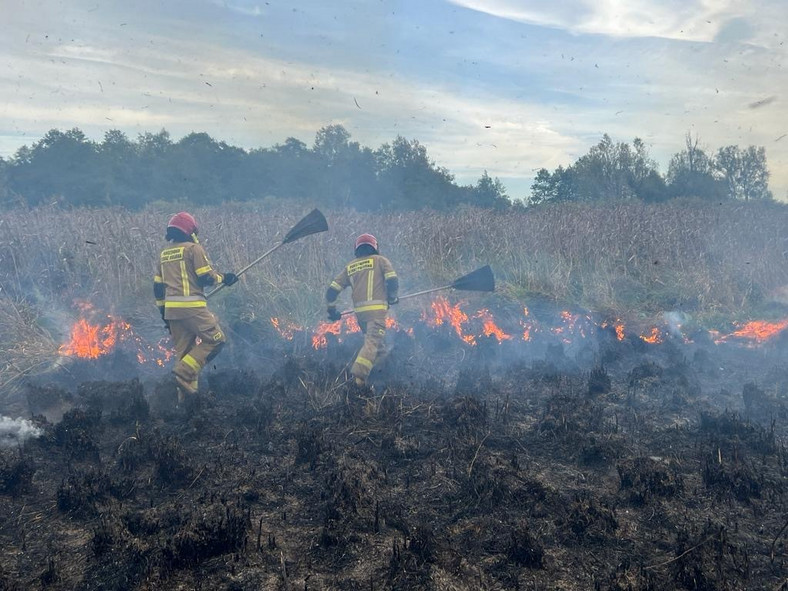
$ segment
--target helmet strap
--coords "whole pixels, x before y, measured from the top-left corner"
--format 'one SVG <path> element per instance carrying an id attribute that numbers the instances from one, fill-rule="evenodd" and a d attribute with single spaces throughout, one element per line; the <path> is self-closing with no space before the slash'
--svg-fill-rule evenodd
<path id="1" fill-rule="evenodd" d="M 196 244 L 199 244 L 199 241 L 196 233 L 192 233 L 191 236 L 192 241 Z"/>

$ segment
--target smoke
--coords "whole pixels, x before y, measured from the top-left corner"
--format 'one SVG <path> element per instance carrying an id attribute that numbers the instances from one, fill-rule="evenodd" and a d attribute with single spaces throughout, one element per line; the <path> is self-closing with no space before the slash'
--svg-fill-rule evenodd
<path id="1" fill-rule="evenodd" d="M 687 324 L 690 318 L 687 314 L 679 311 L 672 311 L 663 313 L 664 321 L 672 336 L 683 339 L 682 326 Z"/>
<path id="2" fill-rule="evenodd" d="M 30 421 L 26 419 L 13 419 L 6 416 L 0 415 L 0 448 L 12 447 L 24 443 L 27 439 L 34 438 L 41 436 L 43 432 Z"/>

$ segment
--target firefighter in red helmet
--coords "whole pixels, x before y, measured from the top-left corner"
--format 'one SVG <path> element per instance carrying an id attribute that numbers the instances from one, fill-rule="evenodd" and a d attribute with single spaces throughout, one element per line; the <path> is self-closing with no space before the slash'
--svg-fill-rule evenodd
<path id="1" fill-rule="evenodd" d="M 342 317 L 336 308 L 336 299 L 343 289 L 351 286 L 353 305 L 360 327 L 364 334 L 364 343 L 355 360 L 351 372 L 357 385 L 364 386 L 376 360 L 382 352 L 384 345 L 386 317 L 389 306 L 397 303 L 398 279 L 390 261 L 378 253 L 378 242 L 373 235 L 364 233 L 357 238 L 355 244 L 355 257 L 332 282 L 325 293 L 328 307 L 328 317 L 330 321 L 337 321 Z"/>
<path id="2" fill-rule="evenodd" d="M 225 343 L 225 336 L 212 312 L 208 310 L 204 287 L 221 284 L 232 285 L 238 281 L 238 277 L 232 273 L 221 274 L 215 271 L 204 249 L 197 241 L 198 226 L 194 217 L 186 212 L 179 212 L 169 220 L 165 238 L 170 244 L 161 251 L 154 281 L 154 292 L 156 303 L 174 341 L 178 361 L 173 371 L 178 385 L 178 399 L 181 404 L 187 394 L 196 394 L 198 387 L 198 376 L 203 367 L 220 352 Z"/>

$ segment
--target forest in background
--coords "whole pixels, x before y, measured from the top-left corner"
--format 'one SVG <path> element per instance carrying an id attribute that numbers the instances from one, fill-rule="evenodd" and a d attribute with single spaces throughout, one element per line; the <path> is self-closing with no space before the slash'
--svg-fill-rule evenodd
<path id="1" fill-rule="evenodd" d="M 345 208 L 373 212 L 431 209 L 442 212 L 466 205 L 483 208 L 502 209 L 553 202 L 619 202 L 637 200 L 654 204 L 682 197 L 694 197 L 707 202 L 773 200 L 764 147 L 724 146 L 715 151 L 705 148 L 697 137 L 687 134 L 683 149 L 673 155 L 663 175 L 642 139 L 616 143 L 607 134 L 571 165 L 537 171 L 529 195 L 509 195 L 502 181 L 484 172 L 475 184 L 459 185 L 453 174 L 430 158 L 426 147 L 415 139 L 400 137 L 373 150 L 352 140 L 349 132 L 339 124 L 320 128 L 311 147 L 293 137 L 273 146 L 246 150 L 215 139 L 206 133 L 191 133 L 176 141 L 165 131 L 141 133 L 135 140 L 118 130 L 108 130 L 100 143 L 90 140 L 77 128 L 65 131 L 52 129 L 30 146 L 21 146 L 11 158 L 0 160 L 0 204 L 6 207 L 47 205 L 100 207 L 117 206 L 138 210 L 151 203 L 174 202 L 202 205 L 268 199 L 307 201 L 325 208 Z"/>

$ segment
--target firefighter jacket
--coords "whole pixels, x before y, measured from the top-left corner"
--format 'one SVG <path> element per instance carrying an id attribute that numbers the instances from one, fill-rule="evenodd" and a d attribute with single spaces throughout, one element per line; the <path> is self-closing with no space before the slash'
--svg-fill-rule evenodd
<path id="1" fill-rule="evenodd" d="M 188 318 L 207 306 L 207 302 L 204 291 L 205 286 L 223 283 L 223 276 L 215 271 L 203 247 L 193 242 L 174 243 L 161 251 L 158 270 L 154 278 L 154 291 L 157 306 L 162 310 L 163 318 L 167 320 Z"/>
<path id="2" fill-rule="evenodd" d="M 347 287 L 352 286 L 352 299 L 355 313 L 361 313 L 388 309 L 388 299 L 396 297 L 398 285 L 397 275 L 388 259 L 380 255 L 375 254 L 354 259 L 345 268 L 331 283 L 326 296 L 330 305 L 341 291 Z"/>

